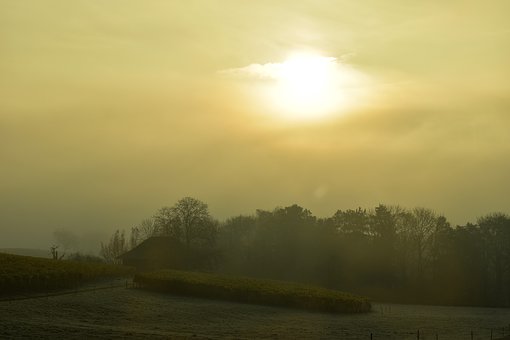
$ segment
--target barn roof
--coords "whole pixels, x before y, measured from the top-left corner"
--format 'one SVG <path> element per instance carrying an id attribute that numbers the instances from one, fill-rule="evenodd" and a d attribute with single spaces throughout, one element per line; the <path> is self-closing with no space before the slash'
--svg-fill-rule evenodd
<path id="1" fill-rule="evenodd" d="M 127 252 L 119 256 L 119 258 L 124 260 L 129 259 L 153 259 L 158 258 L 165 257 L 172 254 L 183 252 L 185 251 L 185 248 L 179 241 L 172 237 L 156 236 L 157 237 L 152 237 L 144 241 L 134 248 Z"/>

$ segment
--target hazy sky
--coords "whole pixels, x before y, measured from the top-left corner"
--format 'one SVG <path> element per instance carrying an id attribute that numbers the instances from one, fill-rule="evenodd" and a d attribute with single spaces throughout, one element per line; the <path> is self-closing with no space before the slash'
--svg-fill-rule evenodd
<path id="1" fill-rule="evenodd" d="M 115 228 L 129 228 L 164 205 L 170 205 L 185 195 L 205 200 L 216 218 L 298 203 L 319 216 L 329 216 L 339 209 L 374 206 L 381 203 L 428 207 L 446 215 L 453 224 L 463 224 L 493 210 L 510 213 L 510 1 L 374 1 L 242 1 L 234 0 L 208 1 L 0 0 L 0 247 L 49 247 L 54 229 L 70 230 L 88 240 L 108 234 Z M 329 90 L 350 103 L 329 108 L 328 115 L 303 120 L 280 114 L 272 79 L 261 79 L 242 70 L 280 65 L 293 53 L 312 51 L 333 61 L 341 77 L 344 71 L 355 73 L 356 84 Z"/>

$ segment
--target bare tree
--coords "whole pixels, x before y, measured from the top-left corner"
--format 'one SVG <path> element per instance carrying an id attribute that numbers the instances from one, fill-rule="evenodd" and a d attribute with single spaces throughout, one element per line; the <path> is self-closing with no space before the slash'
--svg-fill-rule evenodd
<path id="1" fill-rule="evenodd" d="M 140 237 L 140 233 L 138 227 L 132 227 L 131 229 L 129 245 L 130 249 L 132 249 L 134 248 L 143 241 Z"/>
<path id="2" fill-rule="evenodd" d="M 124 231 L 116 230 L 112 236 L 107 244 L 101 243 L 101 255 L 107 262 L 116 264 L 120 262 L 119 256 L 126 252 L 128 250 L 128 246 L 126 242 L 125 235 Z"/>
<path id="3" fill-rule="evenodd" d="M 160 209 L 153 217 L 157 234 L 172 237 L 179 240 L 182 238 L 182 231 L 178 221 L 175 218 L 173 211 L 171 207 L 164 207 Z"/>
<path id="4" fill-rule="evenodd" d="M 159 233 L 159 229 L 154 218 L 147 218 L 142 220 L 139 224 L 131 229 L 130 242 L 130 247 L 133 248 L 142 242 L 151 237 L 155 236 Z"/>
<path id="5" fill-rule="evenodd" d="M 399 247 L 401 251 L 401 257 L 404 267 L 405 276 L 418 282 L 424 279 L 430 272 L 431 264 L 434 260 L 436 250 L 437 236 L 442 229 L 449 228 L 449 224 L 444 217 L 436 214 L 434 210 L 418 207 L 410 211 L 404 210 L 396 217 L 399 240 Z"/>
<path id="6" fill-rule="evenodd" d="M 65 250 L 63 254 L 59 255 L 58 250 L 59 246 L 58 245 L 54 245 L 50 247 L 51 255 L 52 253 L 52 258 L 55 260 L 61 260 L 63 259 L 65 255 Z"/>
<path id="7" fill-rule="evenodd" d="M 212 218 L 209 213 L 207 204 L 194 198 L 188 197 L 184 197 L 177 202 L 173 207 L 165 207 L 159 210 L 154 217 L 155 225 L 156 230 L 161 230 L 162 234 L 174 237 L 184 242 L 188 247 L 193 243 L 200 245 L 212 244 L 216 238 L 217 224 Z"/>

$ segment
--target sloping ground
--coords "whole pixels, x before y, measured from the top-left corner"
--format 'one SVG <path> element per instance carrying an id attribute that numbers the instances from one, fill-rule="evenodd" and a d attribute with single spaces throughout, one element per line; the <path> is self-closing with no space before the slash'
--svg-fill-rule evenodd
<path id="1" fill-rule="evenodd" d="M 115 288 L 81 293 L 18 301 L 0 302 L 0 339 L 294 339 L 338 339 L 349 340 L 370 339 L 370 333 L 376 340 L 417 340 L 416 333 L 420 330 L 420 339 L 438 339 L 459 340 L 469 340 L 473 330 L 475 340 L 489 340 L 492 328 L 494 339 L 500 338 L 509 331 L 510 309 L 451 307 L 404 305 L 374 305 L 372 313 L 351 314 L 313 313 L 303 310 L 237 303 L 217 300 L 185 297 L 171 294 L 164 294 L 138 289 Z"/>
<path id="2" fill-rule="evenodd" d="M 50 250 L 37 249 L 31 248 L 0 248 L 0 253 L 11 254 L 15 255 L 28 256 L 44 258 L 52 258 L 52 256 Z"/>
<path id="3" fill-rule="evenodd" d="M 205 273 L 168 270 L 138 274 L 134 277 L 134 282 L 148 289 L 192 296 L 221 299 L 247 303 L 263 304 L 337 313 L 351 313 L 370 312 L 371 304 L 367 298 L 355 296 L 339 291 L 289 282 L 211 274 Z"/>
<path id="4" fill-rule="evenodd" d="M 81 263 L 69 261 L 56 261 L 56 260 L 6 254 L 0 253 L 0 295 L 7 295 L 22 292 L 33 292 L 72 287 L 77 285 L 97 278 L 123 276 L 133 273 L 133 269 L 128 267 L 93 263 Z"/>

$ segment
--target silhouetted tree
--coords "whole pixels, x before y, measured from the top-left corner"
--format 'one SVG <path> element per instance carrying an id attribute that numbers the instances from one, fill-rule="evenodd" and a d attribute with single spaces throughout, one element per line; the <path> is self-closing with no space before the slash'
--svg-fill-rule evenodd
<path id="1" fill-rule="evenodd" d="M 170 207 L 163 207 L 157 211 L 157 212 L 153 217 L 155 225 L 156 230 L 159 235 L 169 236 L 179 240 L 181 240 L 182 236 L 182 231 L 181 226 L 179 222 L 176 218 L 173 209 Z"/>
<path id="2" fill-rule="evenodd" d="M 335 226 L 339 231 L 345 234 L 349 234 L 356 237 L 362 237 L 368 235 L 369 229 L 369 217 L 366 210 L 365 210 L 360 207 L 355 210 L 350 209 L 345 211 L 338 210 L 333 216 L 332 219 Z"/>
<path id="3" fill-rule="evenodd" d="M 487 268 L 487 284 L 492 287 L 488 297 L 493 304 L 499 304 L 498 301 L 503 301 L 510 305 L 510 216 L 502 213 L 493 213 L 488 215 L 483 216 L 478 219 L 478 223 L 484 245 L 484 251 L 483 255 Z"/>
<path id="4" fill-rule="evenodd" d="M 152 219 L 146 220 L 132 230 L 131 238 L 133 244 L 154 234 L 173 236 L 192 249 L 189 256 L 204 256 L 222 260 L 219 267 L 212 267 L 228 273 L 307 282 L 369 295 L 376 299 L 400 302 L 510 306 L 510 217 L 500 212 L 479 217 L 477 223 L 453 228 L 445 217 L 425 208 L 408 209 L 380 204 L 373 209 L 338 210 L 330 217 L 317 219 L 310 211 L 298 205 L 276 208 L 272 210 L 257 210 L 253 216 L 239 216 L 228 219 L 218 228 L 218 223 L 210 216 L 206 203 L 186 196 L 173 206 L 160 209 Z M 102 255 L 113 263 L 126 248 L 124 235 L 117 230 L 108 243 L 102 246 Z M 215 248 L 211 247 L 217 238 L 219 241 Z M 223 256 L 217 257 L 218 249 Z"/>
<path id="5" fill-rule="evenodd" d="M 207 204 L 199 200 L 189 197 L 184 197 L 177 202 L 174 206 L 161 208 L 154 217 L 155 227 L 159 230 L 161 234 L 171 236 L 182 241 L 188 248 L 193 244 L 199 246 L 209 246 L 213 245 L 216 239 L 218 224 L 210 215 Z"/>
<path id="6" fill-rule="evenodd" d="M 160 232 L 154 218 L 147 218 L 142 220 L 139 224 L 131 229 L 130 242 L 130 247 L 133 248 L 145 240 L 151 237 L 155 236 Z"/>
<path id="7" fill-rule="evenodd" d="M 111 237 L 108 243 L 101 242 L 101 249 L 100 253 L 107 263 L 120 263 L 119 256 L 126 252 L 128 249 L 128 245 L 125 238 L 125 231 L 116 230 L 114 234 Z"/>
<path id="8" fill-rule="evenodd" d="M 59 254 L 58 250 L 59 246 L 58 245 L 54 245 L 50 247 L 51 255 L 52 253 L 52 258 L 55 260 L 62 260 L 64 258 L 65 254 L 65 252 L 61 254 Z"/>
<path id="9" fill-rule="evenodd" d="M 393 213 L 391 208 L 385 205 L 379 204 L 374 210 L 369 217 L 369 226 L 370 234 L 373 238 L 372 257 L 373 267 L 372 272 L 377 278 L 381 285 L 390 287 L 395 285 L 397 264 L 396 263 L 397 216 Z"/>

